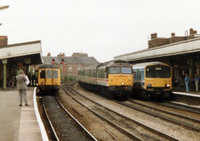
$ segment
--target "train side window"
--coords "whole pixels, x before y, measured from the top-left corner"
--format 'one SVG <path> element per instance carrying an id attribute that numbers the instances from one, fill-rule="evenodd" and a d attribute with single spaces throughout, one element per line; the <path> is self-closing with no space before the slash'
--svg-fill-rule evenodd
<path id="1" fill-rule="evenodd" d="M 89 70 L 85 70 L 84 75 L 84 76 L 89 77 Z"/>
<path id="2" fill-rule="evenodd" d="M 53 72 L 53 78 L 58 78 L 58 72 L 59 71 L 55 70 Z"/>
<path id="3" fill-rule="evenodd" d="M 141 69 L 141 80 L 144 80 L 144 69 L 145 68 Z"/>
<path id="4" fill-rule="evenodd" d="M 45 78 L 45 71 L 43 70 L 41 71 L 40 72 L 40 78 Z"/>
<path id="5" fill-rule="evenodd" d="M 139 69 L 137 69 L 137 80 L 141 80 L 141 70 Z"/>
<path id="6" fill-rule="evenodd" d="M 91 70 L 89 70 L 88 75 L 88 77 L 91 77 L 92 73 Z"/>
<path id="7" fill-rule="evenodd" d="M 47 78 L 52 78 L 52 71 L 51 70 L 47 70 Z"/>
<path id="8" fill-rule="evenodd" d="M 97 70 L 93 69 L 91 75 L 92 77 L 96 77 L 96 71 Z"/>
<path id="9" fill-rule="evenodd" d="M 134 81 L 137 80 L 137 70 L 135 69 L 134 68 L 133 73 Z"/>
<path id="10" fill-rule="evenodd" d="M 103 70 L 105 69 L 98 69 L 98 78 L 104 78 L 105 71 Z"/>

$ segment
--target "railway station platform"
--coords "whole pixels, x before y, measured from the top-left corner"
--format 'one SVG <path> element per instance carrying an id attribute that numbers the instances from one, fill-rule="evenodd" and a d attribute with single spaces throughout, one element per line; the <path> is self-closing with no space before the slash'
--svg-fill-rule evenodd
<path id="1" fill-rule="evenodd" d="M 40 122 L 38 122 L 37 114 L 35 111 L 35 104 L 33 96 L 34 96 L 35 90 L 34 88 L 29 87 L 27 91 L 27 95 L 28 101 L 29 106 L 24 106 L 23 102 L 23 106 L 19 106 L 19 97 L 17 88 L 11 89 L 13 88 L 8 88 L 5 90 L 1 90 L 0 88 L 0 140 L 3 141 L 40 141 L 44 140 L 44 139 L 40 125 Z"/>
<path id="2" fill-rule="evenodd" d="M 179 87 L 181 88 L 175 87 L 174 86 L 172 91 L 175 92 L 185 94 L 195 95 L 200 96 L 200 89 L 199 87 L 199 91 L 195 91 L 195 89 L 194 88 L 190 88 L 190 91 L 188 92 L 187 93 L 185 87 Z"/>
<path id="3" fill-rule="evenodd" d="M 173 101 L 185 106 L 195 107 L 200 109 L 200 88 L 199 91 L 195 91 L 195 88 L 194 87 L 190 87 L 190 91 L 188 92 L 187 93 L 185 87 L 179 87 L 181 88 L 173 87 L 172 93 L 173 95 Z"/>

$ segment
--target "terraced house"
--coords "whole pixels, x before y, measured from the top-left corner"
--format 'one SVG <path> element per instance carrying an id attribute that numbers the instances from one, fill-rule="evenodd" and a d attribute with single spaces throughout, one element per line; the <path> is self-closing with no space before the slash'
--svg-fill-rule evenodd
<path id="1" fill-rule="evenodd" d="M 48 52 L 47 56 L 43 56 L 44 62 L 47 63 L 54 63 L 61 67 L 61 75 L 62 77 L 69 76 L 77 76 L 78 74 L 78 69 L 80 69 L 80 68 L 92 65 L 99 64 L 99 62 L 93 57 L 89 57 L 87 53 L 73 53 L 72 56 L 65 56 L 65 53 L 60 53 L 59 55 L 55 56 L 51 56 L 50 52 L 49 54 Z"/>

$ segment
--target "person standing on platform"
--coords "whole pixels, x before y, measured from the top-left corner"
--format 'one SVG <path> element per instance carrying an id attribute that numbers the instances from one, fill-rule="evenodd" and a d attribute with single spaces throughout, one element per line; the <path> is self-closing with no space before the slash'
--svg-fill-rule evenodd
<path id="1" fill-rule="evenodd" d="M 189 90 L 189 80 L 190 82 L 189 77 L 186 73 L 185 75 L 185 80 L 184 78 L 186 88 L 186 92 L 190 91 Z"/>
<path id="2" fill-rule="evenodd" d="M 27 95 L 26 97 L 27 86 L 26 81 L 28 81 L 26 76 L 25 75 L 23 70 L 19 70 L 19 74 L 16 76 L 17 84 L 19 95 L 19 101 L 20 99 L 19 103 L 20 102 L 19 106 L 22 106 L 22 97 L 24 99 L 25 105 L 26 106 L 30 106 L 28 104 Z"/>
<path id="3" fill-rule="evenodd" d="M 181 85 L 181 78 L 179 74 L 177 77 L 177 83 L 179 89 Z"/>
<path id="4" fill-rule="evenodd" d="M 195 79 L 194 77 L 196 91 L 200 90 L 198 88 L 199 82 L 199 78 L 197 74 L 195 74 Z"/>

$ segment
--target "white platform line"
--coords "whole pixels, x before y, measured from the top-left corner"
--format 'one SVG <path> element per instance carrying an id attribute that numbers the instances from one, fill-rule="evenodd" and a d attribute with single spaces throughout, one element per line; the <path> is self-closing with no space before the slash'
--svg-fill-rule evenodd
<path id="1" fill-rule="evenodd" d="M 33 95 L 34 107 L 36 116 L 40 129 L 42 136 L 43 141 L 49 141 L 45 128 L 40 116 L 37 104 L 36 97 L 36 88 L 35 86 Z"/>
<path id="2" fill-rule="evenodd" d="M 200 95 L 188 93 L 180 92 L 174 92 L 176 91 L 172 92 L 175 94 L 182 95 L 191 96 L 200 98 Z"/>

